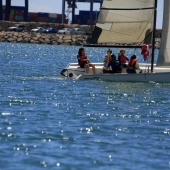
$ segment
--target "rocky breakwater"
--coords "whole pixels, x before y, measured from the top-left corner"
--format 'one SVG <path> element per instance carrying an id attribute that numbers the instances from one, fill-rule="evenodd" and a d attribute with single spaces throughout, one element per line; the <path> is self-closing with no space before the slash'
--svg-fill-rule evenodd
<path id="1" fill-rule="evenodd" d="M 0 41 L 3 42 L 9 42 L 26 43 L 44 44 L 46 44 L 69 45 L 82 45 L 86 44 L 87 36 L 85 35 L 74 35 L 56 34 L 49 34 L 30 32 L 15 32 L 7 31 L 3 31 L 1 32 L 0 33 Z"/>

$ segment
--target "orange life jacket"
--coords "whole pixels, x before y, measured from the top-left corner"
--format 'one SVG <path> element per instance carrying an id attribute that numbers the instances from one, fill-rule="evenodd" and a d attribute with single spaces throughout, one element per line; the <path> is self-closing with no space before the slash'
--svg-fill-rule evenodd
<path id="1" fill-rule="evenodd" d="M 120 55 L 119 58 L 119 60 L 121 64 L 125 64 L 126 62 L 126 56 L 122 55 Z"/>
<path id="2" fill-rule="evenodd" d="M 136 69 L 135 68 L 136 65 L 137 59 L 131 59 L 130 61 L 129 59 L 128 66 L 130 68 Z"/>

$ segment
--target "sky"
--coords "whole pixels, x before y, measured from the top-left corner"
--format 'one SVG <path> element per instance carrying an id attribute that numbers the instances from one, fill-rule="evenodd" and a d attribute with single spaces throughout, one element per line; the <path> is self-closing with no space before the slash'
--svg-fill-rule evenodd
<path id="1" fill-rule="evenodd" d="M 57 13 L 62 13 L 62 0 L 29 0 L 29 12 L 40 12 Z M 165 0 L 158 0 L 157 17 L 157 26 L 156 24 L 157 29 L 161 29 L 162 28 L 163 12 L 163 1 Z M 78 14 L 79 12 L 79 10 L 90 10 L 90 4 L 88 3 L 77 3 L 77 10 L 76 8 L 75 13 Z M 11 4 L 14 6 L 24 6 L 25 2 L 25 0 L 11 0 Z M 98 3 L 95 3 L 93 9 L 95 11 L 99 11 L 100 6 L 99 5 Z M 5 1 L 7 0 L 3 0 L 3 4 L 5 4 Z M 67 8 L 67 5 L 66 6 Z"/>

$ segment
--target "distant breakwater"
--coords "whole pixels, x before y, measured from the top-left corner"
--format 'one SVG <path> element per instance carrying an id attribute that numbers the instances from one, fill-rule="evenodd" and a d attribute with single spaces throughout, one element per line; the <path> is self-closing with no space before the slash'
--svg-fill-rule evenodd
<path id="1" fill-rule="evenodd" d="M 21 32 L 5 31 L 1 31 L 0 34 L 0 42 L 8 42 L 25 43 L 43 44 L 49 44 L 66 45 L 82 45 L 86 44 L 88 36 L 86 35 L 74 35 L 56 34 L 52 33 L 52 34 L 41 33 L 31 32 Z"/>
<path id="2" fill-rule="evenodd" d="M 4 31 L 1 31 L 0 34 L 0 42 L 23 43 L 42 44 L 49 44 L 54 45 L 52 44 L 61 45 L 76 45 L 74 46 L 86 45 L 88 44 L 87 41 L 89 37 L 90 36 L 84 35 L 69 35 L 52 33 L 46 34 L 48 33 L 43 33 L 29 32 L 25 31 L 25 32 Z M 160 43 L 161 39 L 160 38 L 156 38 L 155 41 L 155 47 L 159 49 L 160 47 Z M 128 44 L 125 45 L 125 46 L 126 47 Z"/>

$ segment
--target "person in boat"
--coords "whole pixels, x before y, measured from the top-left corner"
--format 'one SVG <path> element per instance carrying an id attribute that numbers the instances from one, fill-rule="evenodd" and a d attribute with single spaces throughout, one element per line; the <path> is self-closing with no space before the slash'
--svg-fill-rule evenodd
<path id="1" fill-rule="evenodd" d="M 118 60 L 120 64 L 121 64 L 123 68 L 126 68 L 127 66 L 126 61 L 130 61 L 129 60 L 125 55 L 126 51 L 125 49 L 121 49 L 118 53 Z"/>
<path id="2" fill-rule="evenodd" d="M 139 66 L 136 55 L 132 55 L 128 63 L 128 67 L 126 71 L 128 72 L 126 73 L 136 73 L 136 69 L 139 69 Z"/>
<path id="3" fill-rule="evenodd" d="M 85 73 L 88 74 L 89 72 L 89 67 L 93 67 L 92 68 L 94 75 L 96 72 L 95 67 L 92 63 L 91 65 L 89 58 L 86 56 L 84 48 L 80 48 L 78 52 L 77 58 L 78 60 L 78 64 L 79 64 L 81 68 L 85 68 Z"/>
<path id="4" fill-rule="evenodd" d="M 112 50 L 108 49 L 107 52 L 107 53 L 104 59 L 104 67 L 107 67 L 109 62 L 113 59 L 111 58 L 112 52 Z"/>
<path id="5" fill-rule="evenodd" d="M 108 71 L 108 63 L 112 60 L 111 56 L 112 54 L 112 50 L 108 49 L 107 52 L 106 56 L 105 54 L 104 62 L 103 73 L 107 73 Z"/>
<path id="6" fill-rule="evenodd" d="M 116 62 L 116 57 L 113 53 L 111 56 L 111 62 L 110 60 L 107 66 L 107 70 L 104 70 L 103 73 L 121 73 L 121 66 L 119 62 L 117 60 Z M 108 69 L 111 68 L 111 70 Z"/>

